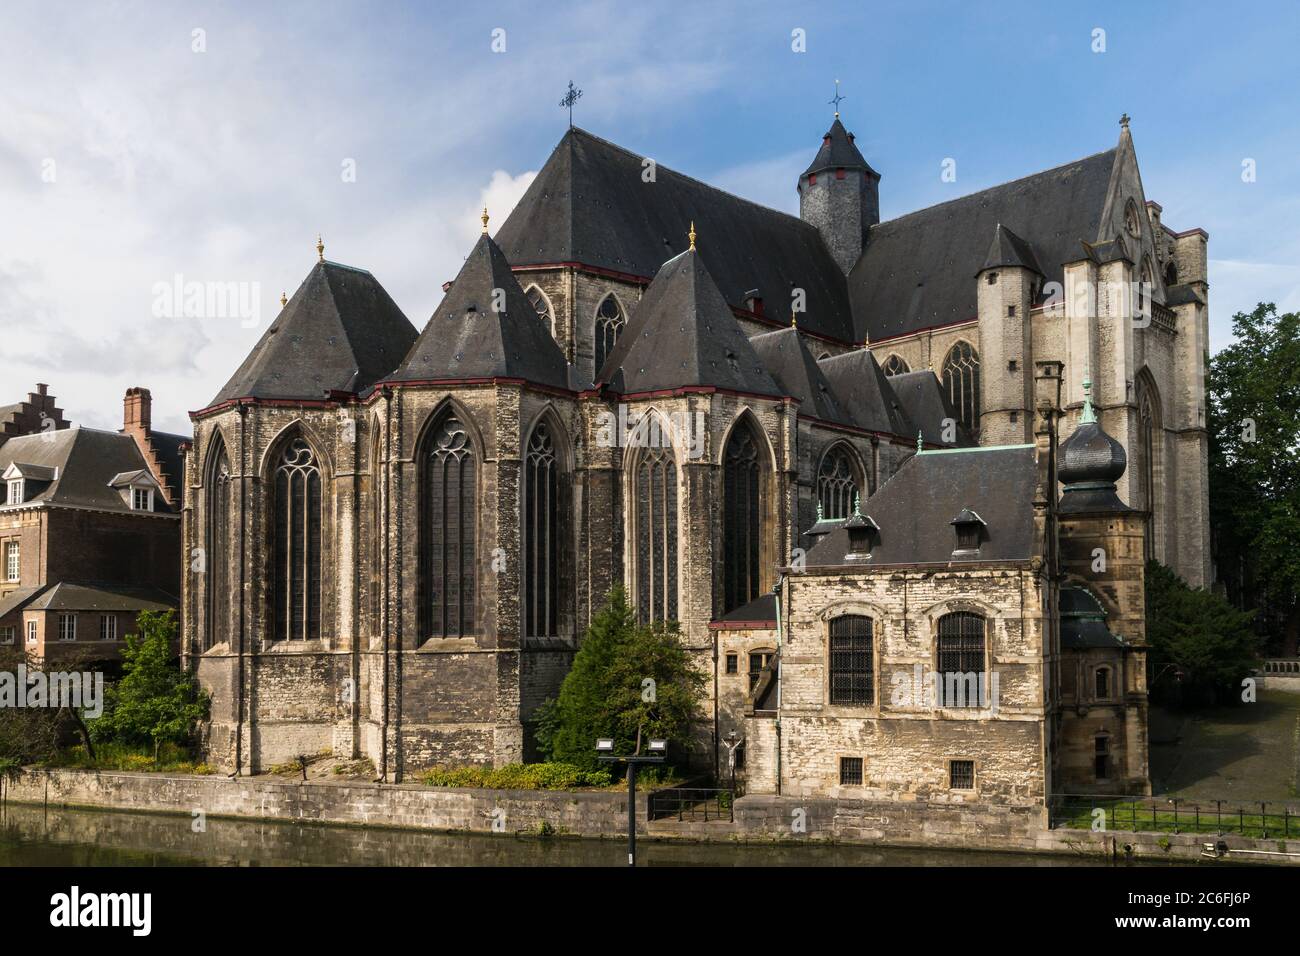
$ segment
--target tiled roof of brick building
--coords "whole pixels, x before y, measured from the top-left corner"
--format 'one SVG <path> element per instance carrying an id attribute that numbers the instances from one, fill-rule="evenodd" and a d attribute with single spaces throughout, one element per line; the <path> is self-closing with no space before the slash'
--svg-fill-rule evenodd
<path id="1" fill-rule="evenodd" d="M 111 486 L 114 477 L 131 472 L 143 473 L 150 483 L 154 481 L 134 440 L 129 435 L 78 427 L 11 439 L 0 447 L 0 475 L 12 465 L 33 466 L 52 472 L 54 476 L 48 481 L 32 479 L 24 505 L 0 506 L 12 508 L 35 504 L 63 505 L 133 513 L 122 493 Z M 154 496 L 154 510 L 158 513 L 172 513 L 171 509 L 159 494 Z"/>

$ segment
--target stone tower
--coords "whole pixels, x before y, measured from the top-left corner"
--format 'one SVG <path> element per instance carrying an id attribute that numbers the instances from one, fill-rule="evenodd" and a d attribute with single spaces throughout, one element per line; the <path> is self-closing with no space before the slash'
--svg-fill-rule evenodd
<path id="1" fill-rule="evenodd" d="M 1031 374 L 1033 363 L 1030 312 L 1043 281 L 1043 272 L 1030 245 L 1000 222 L 996 227 L 983 265 L 976 278 L 982 366 L 980 430 L 982 445 L 1020 444 L 1032 440 L 1031 402 L 1033 389 Z"/>
<path id="2" fill-rule="evenodd" d="M 847 274 L 857 261 L 864 247 L 868 229 L 880 221 L 878 187 L 880 175 L 869 166 L 854 143 L 854 136 L 845 129 L 837 115 L 813 161 L 799 178 L 800 216 L 819 230 L 839 267 Z"/>

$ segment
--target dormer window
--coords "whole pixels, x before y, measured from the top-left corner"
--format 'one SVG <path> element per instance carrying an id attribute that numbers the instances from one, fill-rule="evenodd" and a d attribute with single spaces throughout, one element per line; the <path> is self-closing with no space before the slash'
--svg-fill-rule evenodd
<path id="1" fill-rule="evenodd" d="M 879 540 L 880 528 L 871 516 L 862 514 L 860 510 L 860 495 L 855 495 L 853 512 L 844 523 L 848 536 L 849 556 L 856 557 L 870 557 L 873 546 Z"/>
<path id="2" fill-rule="evenodd" d="M 153 490 L 148 488 L 135 487 L 131 489 L 131 509 L 139 511 L 153 511 Z"/>
<path id="3" fill-rule="evenodd" d="M 23 479 L 20 478 L 7 481 L 7 491 L 6 504 L 11 505 L 21 504 L 24 500 L 24 483 Z"/>
<path id="4" fill-rule="evenodd" d="M 986 525 L 983 519 L 976 513 L 968 508 L 964 510 L 950 522 L 954 526 L 956 533 L 956 546 L 953 553 L 972 552 L 979 551 Z"/>

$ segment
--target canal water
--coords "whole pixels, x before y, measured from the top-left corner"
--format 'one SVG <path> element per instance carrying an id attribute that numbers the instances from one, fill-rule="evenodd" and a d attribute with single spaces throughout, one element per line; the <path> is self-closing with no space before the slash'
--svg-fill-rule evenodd
<path id="1" fill-rule="evenodd" d="M 201 828 L 187 816 L 92 810 L 43 809 L 39 806 L 9 804 L 0 810 L 0 866 L 625 866 L 625 841 L 471 834 L 208 819 Z M 966 866 L 997 865 L 1036 866 L 1097 865 L 1098 860 L 970 851 L 811 845 L 759 845 L 638 842 L 638 863 L 647 866 Z"/>

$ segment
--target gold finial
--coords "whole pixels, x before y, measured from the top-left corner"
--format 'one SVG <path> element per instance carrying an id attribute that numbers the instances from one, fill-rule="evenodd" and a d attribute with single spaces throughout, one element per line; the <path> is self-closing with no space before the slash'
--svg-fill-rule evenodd
<path id="1" fill-rule="evenodd" d="M 697 234 L 695 230 L 693 221 L 692 219 L 690 226 L 690 230 L 688 234 L 689 242 L 689 250 L 693 252 L 696 248 L 696 242 Z"/>
<path id="2" fill-rule="evenodd" d="M 797 311 L 792 307 L 791 318 L 791 329 L 797 329 Z"/>
<path id="3" fill-rule="evenodd" d="M 280 301 L 282 308 L 287 305 L 287 296 L 283 290 L 280 299 Z"/>
<path id="4" fill-rule="evenodd" d="M 482 230 L 485 235 L 488 233 L 488 227 L 489 217 L 487 207 L 484 206 L 481 219 L 483 229 Z"/>
<path id="5" fill-rule="evenodd" d="M 324 245 L 320 234 L 318 234 L 316 249 L 318 253 L 319 261 L 324 262 Z"/>

